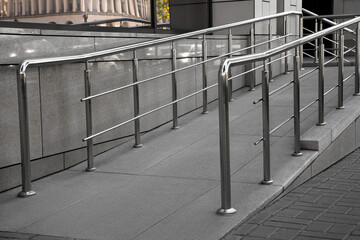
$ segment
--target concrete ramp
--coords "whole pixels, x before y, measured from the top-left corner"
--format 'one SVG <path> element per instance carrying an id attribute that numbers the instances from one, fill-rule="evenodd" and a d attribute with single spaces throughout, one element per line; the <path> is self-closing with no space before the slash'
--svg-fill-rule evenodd
<path id="1" fill-rule="evenodd" d="M 210 114 L 200 115 L 201 110 L 195 111 L 179 119 L 180 129 L 171 131 L 171 125 L 165 125 L 143 136 L 144 147 L 137 149 L 132 148 L 133 140 L 94 158 L 97 171 L 89 173 L 84 171 L 86 164 L 82 163 L 68 170 L 34 182 L 32 187 L 39 193 L 35 197 L 24 199 L 16 198 L 17 188 L 0 194 L 0 231 L 6 231 L 76 238 L 95 239 L 193 240 L 197 239 L 216 240 L 221 238 L 233 228 L 285 191 L 313 176 L 359 146 L 359 126 L 358 122 L 360 97 L 351 97 L 354 87 L 351 79 L 345 85 L 345 95 L 350 97 L 345 103 L 345 109 L 335 110 L 337 96 L 335 90 L 326 96 L 326 126 L 317 127 L 317 105 L 313 106 L 304 111 L 301 116 L 303 155 L 299 157 L 292 156 L 293 148 L 293 123 L 289 122 L 275 132 L 271 138 L 271 149 L 272 185 L 261 185 L 263 171 L 262 164 L 262 146 L 252 144 L 261 138 L 261 104 L 253 105 L 253 101 L 261 98 L 261 85 L 253 93 L 244 88 L 234 93 L 235 101 L 230 103 L 231 162 L 232 184 L 232 202 L 238 213 L 223 217 L 215 214 L 220 205 L 220 177 L 218 119 L 217 102 L 210 104 Z M 280 90 L 270 98 L 270 111 L 271 129 L 292 115 L 292 86 Z M 305 106 L 317 97 L 317 72 L 301 80 L 301 106 Z M 325 91 L 336 84 L 337 68 L 328 68 L 325 72 L 326 78 Z M 271 84 L 271 91 L 291 81 L 292 74 L 278 76 Z M 346 75 L 351 73 L 354 68 L 346 67 Z"/>

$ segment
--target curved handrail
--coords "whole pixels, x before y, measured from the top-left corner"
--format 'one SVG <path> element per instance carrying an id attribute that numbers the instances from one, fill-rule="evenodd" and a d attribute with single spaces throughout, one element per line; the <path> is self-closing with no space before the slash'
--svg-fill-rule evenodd
<path id="1" fill-rule="evenodd" d="M 264 60 L 268 58 L 279 54 L 286 51 L 300 46 L 332 33 L 333 32 L 344 28 L 347 26 L 360 22 L 360 17 L 358 17 L 348 21 L 312 34 L 302 38 L 280 46 L 261 53 L 252 54 L 248 55 L 231 58 L 224 60 L 221 65 L 219 70 L 219 74 L 224 74 L 229 70 L 230 65 L 237 64 L 244 64 L 256 61 Z"/>
<path id="2" fill-rule="evenodd" d="M 103 57 L 116 54 L 123 52 L 151 46 L 170 42 L 200 35 L 222 30 L 254 23 L 284 16 L 293 15 L 302 15 L 302 13 L 297 11 L 289 11 L 285 12 L 267 16 L 243 21 L 210 28 L 205 29 L 182 34 L 159 39 L 129 45 L 90 53 L 78 55 L 66 56 L 49 58 L 27 59 L 22 61 L 19 65 L 19 72 L 24 73 L 29 65 L 33 65 L 61 63 L 66 63 L 80 61 L 84 61 L 96 58 Z"/>

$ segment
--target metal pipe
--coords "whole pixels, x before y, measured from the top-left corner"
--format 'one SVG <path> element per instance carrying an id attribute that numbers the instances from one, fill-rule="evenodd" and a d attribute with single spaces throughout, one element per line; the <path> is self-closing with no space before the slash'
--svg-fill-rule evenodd
<path id="1" fill-rule="evenodd" d="M 253 46 L 250 49 L 250 54 L 254 54 L 255 52 L 255 46 L 254 48 L 255 42 L 255 25 L 253 24 L 251 24 L 250 29 L 250 46 Z M 254 91 L 255 89 L 255 72 L 251 72 L 250 75 L 250 84 L 249 91 Z M 255 63 L 251 62 L 253 63 L 250 63 L 250 69 L 254 69 L 255 67 Z"/>
<path id="2" fill-rule="evenodd" d="M 321 19 L 325 22 L 333 26 L 337 25 L 336 23 L 326 18 L 353 18 L 359 16 L 359 14 L 343 14 L 335 15 L 337 14 L 331 15 L 322 15 L 320 16 L 308 10 L 303 8 L 302 11 L 308 14 L 313 16 L 314 17 L 306 16 L 304 17 L 307 19 Z M 349 32 L 355 34 L 355 32 L 348 28 L 344 28 L 344 30 Z"/>
<path id="3" fill-rule="evenodd" d="M 359 85 L 360 79 L 360 22 L 357 23 L 356 32 L 356 46 L 355 63 L 355 90 L 354 94 L 355 96 L 359 96 L 360 94 L 360 88 L 359 90 L 360 84 Z"/>
<path id="4" fill-rule="evenodd" d="M 312 105 L 319 101 L 317 98 L 316 100 L 315 100 L 311 102 L 307 105 L 303 107 L 300 111 L 300 113 L 301 113 L 311 106 Z"/>
<path id="5" fill-rule="evenodd" d="M 220 151 L 220 164 L 221 186 L 221 208 L 216 212 L 222 215 L 235 213 L 236 209 L 232 208 L 231 203 L 231 182 L 230 159 L 230 149 L 229 126 L 229 105 L 228 101 L 229 97 L 228 78 L 228 69 L 220 69 L 218 78 L 219 110 L 219 129 Z"/>
<path id="6" fill-rule="evenodd" d="M 300 156 L 302 155 L 300 145 L 300 134 L 301 136 L 300 129 L 300 84 L 299 79 L 300 65 L 301 61 L 299 55 L 301 51 L 296 51 L 296 49 L 295 48 L 294 65 L 294 86 L 293 90 L 294 98 L 294 151 L 293 156 Z"/>
<path id="7" fill-rule="evenodd" d="M 272 35 L 272 27 L 271 20 L 269 20 L 268 31 L 268 39 L 269 37 L 268 48 L 269 50 L 272 49 L 272 41 L 271 43 Z M 269 81 L 273 81 L 272 72 L 272 66 L 271 62 L 272 62 L 271 56 L 268 60 L 268 64 L 269 76 Z"/>
<path id="8" fill-rule="evenodd" d="M 228 48 L 229 58 L 232 58 L 232 32 L 230 27 L 229 31 L 228 40 Z M 232 81 L 229 81 L 229 99 L 228 99 L 230 102 L 234 100 L 232 97 L 232 92 L 233 87 L 231 86 L 233 86 Z M 232 76 L 231 67 L 229 68 L 229 72 L 228 74 L 229 78 Z"/>
<path id="9" fill-rule="evenodd" d="M 338 62 L 338 104 L 337 109 L 342 109 L 344 108 L 343 101 L 343 94 L 344 86 L 343 88 L 344 82 L 343 83 L 344 77 L 344 34 L 343 30 L 340 30 L 340 34 L 339 39 L 340 41 L 338 53 L 339 53 Z"/>
<path id="10" fill-rule="evenodd" d="M 140 112 L 139 103 L 139 87 L 138 85 L 134 85 L 133 87 L 133 91 L 134 111 L 134 117 L 135 117 L 139 116 Z M 142 147 L 140 133 L 140 119 L 135 119 L 134 122 L 135 142 L 134 146 L 132 147 L 138 148 Z M 138 80 L 138 67 L 139 69 L 138 61 L 136 53 L 136 51 L 134 51 L 133 68 L 133 83 L 136 83 Z"/>
<path id="11" fill-rule="evenodd" d="M 320 50 L 319 55 L 319 70 L 318 75 L 319 73 L 318 80 L 318 100 L 319 98 L 318 106 L 319 110 L 318 111 L 318 121 L 317 125 L 320 126 L 322 126 L 326 124 L 324 121 L 324 44 L 321 44 L 319 50 Z"/>
<path id="12" fill-rule="evenodd" d="M 227 80 L 231 81 L 235 78 L 239 77 L 251 72 L 261 68 L 264 66 L 259 66 L 257 67 L 256 67 L 252 69 L 249 70 L 237 75 L 233 76 Z M 279 58 L 272 61 L 271 63 L 273 63 L 277 61 L 279 61 L 285 58 L 286 57 L 290 56 L 291 54 L 286 55 L 288 56 L 284 56 Z M 271 62 L 267 63 L 270 64 L 270 63 Z"/>
<path id="13" fill-rule="evenodd" d="M 178 117 L 177 102 L 174 102 L 172 106 L 173 116 L 173 124 L 172 129 L 177 129 L 179 128 L 178 123 Z M 173 73 L 172 76 L 172 101 L 176 101 L 177 99 L 177 86 L 176 73 Z M 174 72 L 177 68 L 176 51 L 175 42 L 172 42 L 172 69 Z"/>
<path id="14" fill-rule="evenodd" d="M 21 156 L 21 166 L 22 184 L 22 188 L 21 192 L 19 192 L 17 196 L 23 198 L 32 196 L 36 194 L 36 192 L 32 190 L 31 181 L 31 173 L 30 150 L 29 127 L 28 105 L 27 102 L 27 87 L 26 76 L 25 72 L 20 72 L 18 69 L 17 74 L 17 87 L 18 97 L 19 119 L 20 136 Z"/>
<path id="15" fill-rule="evenodd" d="M 349 20 L 349 21 L 340 24 L 326 29 L 320 32 L 318 32 L 290 42 L 286 44 L 280 46 L 267 51 L 250 55 L 246 55 L 237 57 L 233 57 L 232 59 L 227 59 L 223 64 L 230 65 L 238 65 L 251 63 L 257 61 L 262 61 L 268 58 L 282 53 L 286 51 L 307 43 L 313 41 L 318 38 L 328 35 L 336 31 L 345 27 L 345 26 L 349 26 L 358 22 L 360 22 L 360 17 Z M 220 66 L 221 69 L 224 66 Z"/>
<path id="16" fill-rule="evenodd" d="M 349 79 L 355 75 L 355 72 L 352 73 L 352 74 L 347 77 L 343 80 L 344 83 L 349 80 Z"/>
<path id="17" fill-rule="evenodd" d="M 342 30 L 338 30 L 340 31 L 336 31 L 334 34 L 335 40 L 335 42 L 339 43 L 337 44 L 339 45 L 340 39 L 340 33 L 338 33 Z M 339 46 L 334 45 L 336 46 L 333 45 L 334 51 L 334 53 L 337 57 L 339 54 L 338 46 L 339 48 Z M 336 25 L 337 24 L 337 20 L 335 20 Z"/>
<path id="18" fill-rule="evenodd" d="M 318 39 L 316 39 L 314 45 L 315 43 L 315 50 L 314 55 L 315 57 L 314 62 L 317 63 L 318 63 L 319 59 L 318 53 L 319 43 Z M 315 33 L 319 32 L 318 31 L 318 19 L 315 19 Z"/>
<path id="19" fill-rule="evenodd" d="M 203 89 L 200 90 L 195 92 L 184 97 L 180 98 L 173 102 L 168 103 L 164 105 L 151 110 L 147 112 L 141 114 L 135 118 L 130 119 L 114 126 L 97 133 L 92 135 L 88 137 L 83 139 L 83 141 L 86 141 L 91 138 L 94 138 L 110 131 L 125 125 L 135 120 L 155 112 L 169 106 L 173 105 L 173 103 L 176 103 L 184 100 L 203 92 L 203 90 Z M 218 85 L 217 83 L 210 86 L 209 86 L 205 89 L 204 90 L 208 90 L 212 88 L 217 86 Z"/>
<path id="20" fill-rule="evenodd" d="M 85 102 L 86 118 L 86 127 L 87 137 L 92 135 L 92 115 L 91 100 Z M 87 166 L 86 171 L 93 171 L 97 169 L 94 167 L 93 154 L 93 139 L 89 139 L 88 141 L 87 139 Z M 85 93 L 85 97 L 90 96 L 91 94 L 90 72 L 88 68 L 88 62 L 86 62 L 85 65 L 86 69 L 84 71 L 84 77 Z"/>
<path id="21" fill-rule="evenodd" d="M 269 75 L 268 69 L 267 60 L 264 60 L 263 66 L 264 68 L 262 75 L 262 110 L 263 132 L 263 172 L 264 174 L 263 179 L 261 183 L 266 185 L 274 183 L 270 176 L 271 175 L 270 160 L 270 138 L 269 105 L 269 80 L 268 73 Z"/>
<path id="22" fill-rule="evenodd" d="M 208 60 L 207 45 L 206 36 L 204 33 L 203 38 L 202 46 L 203 62 L 203 73 L 202 84 L 204 90 L 207 86 L 207 63 L 206 61 Z M 203 109 L 202 114 L 206 114 L 209 113 L 208 108 L 207 91 L 203 91 Z"/>
<path id="23" fill-rule="evenodd" d="M 334 59 L 337 59 L 338 57 L 339 56 L 335 54 L 325 49 L 324 48 L 324 52 L 329 54 L 335 57 Z M 345 53 L 343 54 L 345 54 L 353 50 L 351 49 L 350 49 Z M 349 60 L 345 59 L 343 59 L 345 60 L 343 61 L 350 62 Z M 307 44 L 315 46 L 313 45 L 315 44 L 310 43 Z M 325 37 L 324 38 L 325 40 Z M 345 46 L 344 47 L 345 49 Z M 326 63 L 325 64 L 326 66 Z"/>
<path id="24" fill-rule="evenodd" d="M 299 15 L 299 38 L 303 38 L 303 16 L 301 15 Z M 303 53 L 304 55 L 303 49 L 303 45 L 300 45 L 299 52 L 300 50 L 299 56 L 300 54 L 300 69 L 303 69 Z"/>
<path id="25" fill-rule="evenodd" d="M 284 21 L 285 35 L 288 35 L 288 20 L 287 16 L 284 16 L 285 20 Z M 288 57 L 285 58 L 285 72 L 286 74 L 289 73 L 289 61 Z M 285 39 L 285 43 L 286 45 L 289 41 L 288 37 L 286 37 Z M 288 53 L 288 51 L 285 51 L 285 54 L 287 57 Z"/>
<path id="26" fill-rule="evenodd" d="M 88 60 L 112 55 L 128 51 L 132 51 L 134 50 L 152 46 L 172 42 L 178 40 L 196 36 L 214 32 L 231 28 L 241 26 L 247 25 L 253 23 L 264 21 L 269 19 L 276 18 L 288 15 L 302 15 L 302 12 L 293 11 L 289 11 L 267 16 L 243 21 L 205 29 L 168 37 L 164 38 L 160 38 L 155 40 L 143 42 L 132 44 L 125 46 L 103 50 L 85 54 L 69 56 L 55 57 L 49 58 L 27 59 L 20 63 L 20 72 L 24 72 L 29 65 L 53 64 L 57 63 L 82 62 Z"/>
<path id="27" fill-rule="evenodd" d="M 292 115 L 292 116 L 285 120 L 277 126 L 272 129 L 269 133 L 270 135 L 272 134 L 283 126 L 294 118 L 294 115 Z"/>

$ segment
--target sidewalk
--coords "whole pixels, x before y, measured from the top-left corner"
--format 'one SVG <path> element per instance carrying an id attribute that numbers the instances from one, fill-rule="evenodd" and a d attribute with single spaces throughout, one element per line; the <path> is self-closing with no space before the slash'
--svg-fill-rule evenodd
<path id="1" fill-rule="evenodd" d="M 233 229 L 223 240 L 259 240 L 264 239 L 283 240 L 340 239 L 344 239 L 351 240 L 360 239 L 360 162 L 360 149 L 358 149 L 339 162 L 295 189 L 282 196 L 267 207 L 239 226 Z"/>
<path id="2" fill-rule="evenodd" d="M 317 155 L 316 151 L 303 151 L 303 156 L 293 158 L 293 123 L 289 122 L 272 134 L 271 143 L 272 185 L 259 185 L 262 178 L 262 143 L 254 147 L 253 143 L 260 139 L 262 134 L 261 113 L 261 104 L 253 105 L 253 101 L 261 98 L 261 85 L 250 93 L 246 87 L 234 93 L 235 100 L 230 103 L 231 170 L 232 178 L 232 202 L 238 213 L 230 216 L 221 216 L 214 214 L 220 206 L 220 172 L 218 118 L 217 101 L 209 105 L 210 114 L 200 115 L 201 110 L 195 111 L 179 119 L 180 129 L 171 131 L 169 123 L 143 136 L 143 148 L 133 149 L 133 140 L 96 157 L 94 161 L 97 170 L 93 172 L 84 172 L 87 163 L 80 164 L 70 169 L 34 182 L 33 189 L 37 192 L 36 196 L 25 199 L 16 198 L 18 188 L 0 194 L 0 231 L 17 232 L 35 235 L 44 235 L 84 239 L 165 240 L 218 240 L 251 214 L 262 208 L 281 194 Z M 292 100 L 292 85 L 271 96 L 270 126 L 273 128 L 290 117 L 293 111 Z M 302 95 L 301 104 L 302 108 L 317 97 L 317 72 L 301 80 Z M 317 123 L 317 105 L 304 110 L 301 116 L 303 132 Z M 325 91 L 336 85 L 337 68 L 330 68 L 325 71 L 326 78 Z M 270 90 L 276 89 L 290 81 L 291 74 L 278 76 L 270 85 Z M 326 96 L 325 112 L 333 111 L 337 99 L 336 90 Z M 345 86 L 345 97 L 353 93 L 353 81 L 349 80 Z M 353 68 L 347 66 L 345 76 L 353 72 Z"/>

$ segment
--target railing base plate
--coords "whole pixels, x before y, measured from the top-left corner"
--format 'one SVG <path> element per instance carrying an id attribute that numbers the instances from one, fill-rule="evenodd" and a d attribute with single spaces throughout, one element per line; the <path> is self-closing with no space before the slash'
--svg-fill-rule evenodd
<path id="1" fill-rule="evenodd" d="M 304 154 L 300 152 L 298 153 L 294 152 L 293 154 L 292 152 L 292 156 L 298 157 L 296 156 L 302 156 Z"/>
<path id="2" fill-rule="evenodd" d="M 91 172 L 96 170 L 96 167 L 91 167 L 93 168 L 86 168 L 86 170 L 84 171 Z"/>
<path id="3" fill-rule="evenodd" d="M 261 184 L 266 185 L 271 185 L 273 182 L 273 180 L 263 180 L 262 179 Z"/>
<path id="4" fill-rule="evenodd" d="M 25 198 L 30 197 L 36 195 L 36 192 L 34 191 L 28 191 L 26 192 L 22 192 L 18 193 L 18 195 L 17 196 L 21 198 Z"/>
<path id="5" fill-rule="evenodd" d="M 134 144 L 133 147 L 136 148 L 140 148 L 144 145 L 142 144 Z"/>
<path id="6" fill-rule="evenodd" d="M 357 94 L 353 94 L 353 96 L 360 96 L 360 93 L 355 93 Z"/>
<path id="7" fill-rule="evenodd" d="M 236 213 L 236 209 L 232 208 L 228 208 L 230 209 L 219 209 L 216 213 L 219 215 L 225 215 L 232 214 Z"/>
<path id="8" fill-rule="evenodd" d="M 181 128 L 178 126 L 173 126 L 171 129 L 175 130 Z"/>
<path id="9" fill-rule="evenodd" d="M 318 123 L 315 125 L 319 126 L 323 126 L 326 125 L 326 122 L 322 122 L 324 123 Z"/>
<path id="10" fill-rule="evenodd" d="M 208 111 L 204 111 L 206 112 L 202 112 L 201 114 L 208 114 L 210 112 Z"/>

